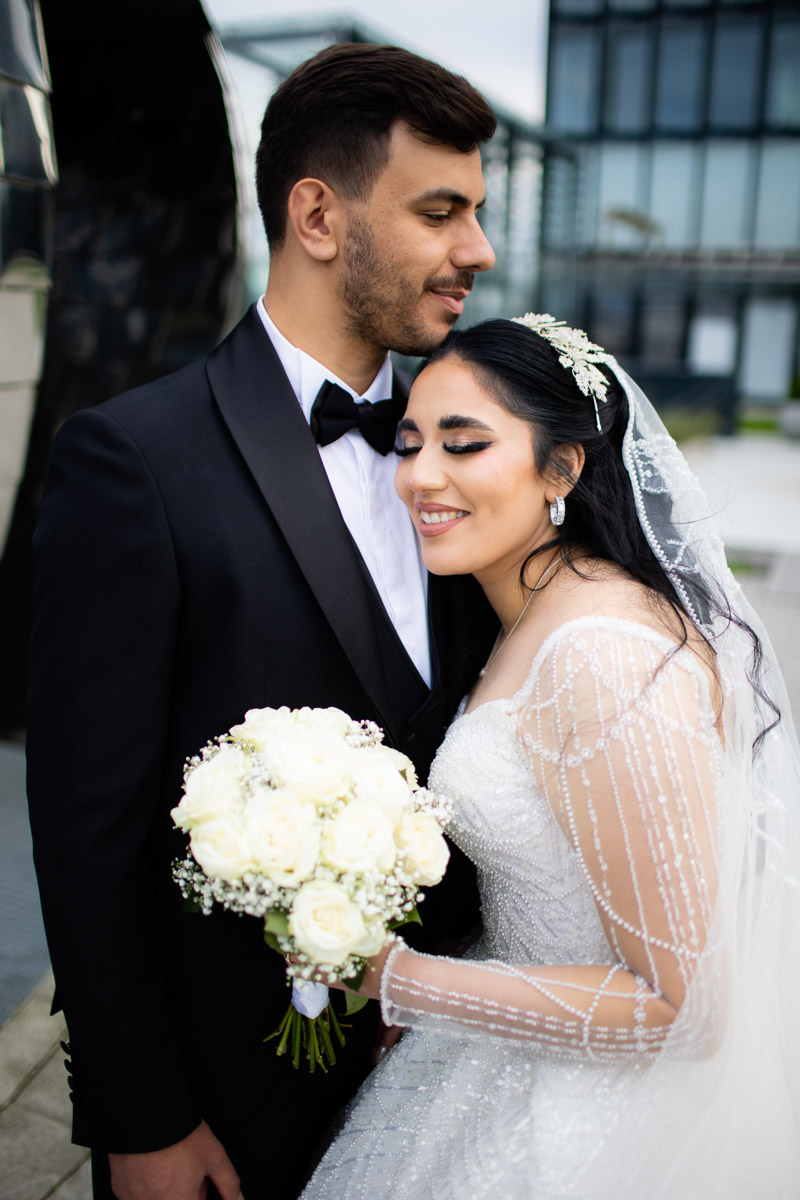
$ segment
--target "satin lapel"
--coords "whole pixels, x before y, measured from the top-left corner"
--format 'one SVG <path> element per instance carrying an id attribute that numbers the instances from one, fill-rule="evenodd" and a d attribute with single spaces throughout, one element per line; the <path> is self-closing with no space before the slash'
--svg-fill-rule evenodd
<path id="1" fill-rule="evenodd" d="M 330 625 L 388 731 L 394 732 L 394 721 L 377 638 L 369 591 L 354 543 L 343 520 L 305 418 L 254 307 L 207 360 L 207 375 L 223 418 Z"/>

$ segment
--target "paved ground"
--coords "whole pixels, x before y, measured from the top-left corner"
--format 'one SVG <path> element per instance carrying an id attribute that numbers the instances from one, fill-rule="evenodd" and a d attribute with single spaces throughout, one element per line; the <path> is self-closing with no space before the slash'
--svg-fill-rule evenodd
<path id="1" fill-rule="evenodd" d="M 70 1107 L 60 1042 L 66 1034 L 62 1020 L 49 1015 L 52 987 L 33 880 L 25 812 L 22 750 L 17 746 L 0 743 L 0 819 L 4 835 L 0 851 L 0 1003 L 0 1091 L 0 1200 L 90 1200 L 88 1152 L 69 1143 Z M 689 446 L 688 458 L 726 514 L 728 547 L 733 557 L 748 565 L 740 575 L 747 593 L 765 623 L 787 680 L 795 720 L 800 719 L 800 443 L 756 435 L 734 439 L 717 439 Z"/>

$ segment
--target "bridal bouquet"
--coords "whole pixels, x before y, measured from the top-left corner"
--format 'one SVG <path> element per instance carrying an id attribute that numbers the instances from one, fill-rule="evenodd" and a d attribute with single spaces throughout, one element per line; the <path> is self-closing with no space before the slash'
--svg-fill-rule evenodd
<path id="1" fill-rule="evenodd" d="M 338 709 L 289 708 L 249 710 L 244 719 L 186 763 L 183 798 L 171 814 L 175 824 L 190 834 L 190 849 L 185 859 L 174 864 L 172 873 L 186 900 L 207 914 L 216 902 L 233 911 L 263 919 L 267 944 L 293 959 L 286 969 L 294 981 L 292 1002 L 277 1031 L 279 1055 L 290 1050 L 296 1067 L 304 1049 L 311 1070 L 335 1063 L 334 1040 L 345 1041 L 323 985 L 308 983 L 318 971 L 357 989 L 366 968 L 366 959 L 380 950 L 396 926 L 418 919 L 419 887 L 436 885 L 444 875 L 449 853 L 441 828 L 450 814 L 443 802 L 418 784 L 409 758 L 382 744 L 382 731 L 372 722 L 356 722 Z M 347 992 L 349 1014 L 367 1002 Z"/>

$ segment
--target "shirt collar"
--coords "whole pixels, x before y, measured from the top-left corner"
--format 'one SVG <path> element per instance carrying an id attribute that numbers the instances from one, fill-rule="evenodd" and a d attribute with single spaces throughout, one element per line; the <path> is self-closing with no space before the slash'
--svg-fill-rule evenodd
<path id="1" fill-rule="evenodd" d="M 257 303 L 257 310 L 267 333 L 280 360 L 289 381 L 301 405 L 306 420 L 310 420 L 310 412 L 319 389 L 326 380 L 337 383 L 357 399 L 362 399 L 372 403 L 389 398 L 392 394 L 393 373 L 391 360 L 388 353 L 375 378 L 362 396 L 327 368 L 301 349 L 292 345 L 278 329 L 266 310 L 263 295 Z"/>

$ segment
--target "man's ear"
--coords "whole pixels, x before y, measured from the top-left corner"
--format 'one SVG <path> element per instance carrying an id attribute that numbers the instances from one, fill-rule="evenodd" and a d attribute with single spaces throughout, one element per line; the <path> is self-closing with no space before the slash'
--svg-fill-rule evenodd
<path id="1" fill-rule="evenodd" d="M 585 462 L 585 452 L 581 443 L 563 443 L 554 448 L 551 460 L 545 475 L 546 491 L 546 501 L 553 502 L 557 496 L 566 497 L 578 481 Z"/>
<path id="2" fill-rule="evenodd" d="M 342 202 L 336 191 L 319 179 L 306 178 L 299 181 L 293 186 L 288 199 L 288 220 L 298 242 L 310 257 L 321 263 L 333 260 L 339 251 L 342 231 Z"/>

